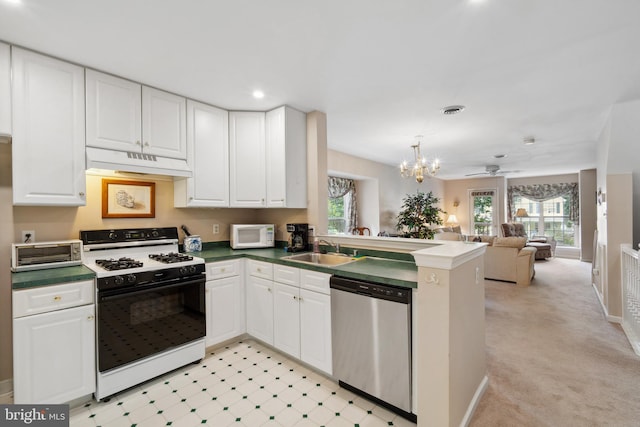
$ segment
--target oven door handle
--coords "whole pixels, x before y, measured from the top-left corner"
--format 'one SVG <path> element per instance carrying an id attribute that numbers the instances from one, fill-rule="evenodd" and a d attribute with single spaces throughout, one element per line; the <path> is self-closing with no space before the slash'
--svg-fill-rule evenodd
<path id="1" fill-rule="evenodd" d="M 151 290 L 167 290 L 180 287 L 205 284 L 206 279 L 204 277 L 196 279 L 163 285 L 158 285 L 157 283 L 153 283 L 139 287 L 127 288 L 108 291 L 98 291 L 98 299 L 100 303 L 125 297 L 129 297 L 145 293 Z"/>

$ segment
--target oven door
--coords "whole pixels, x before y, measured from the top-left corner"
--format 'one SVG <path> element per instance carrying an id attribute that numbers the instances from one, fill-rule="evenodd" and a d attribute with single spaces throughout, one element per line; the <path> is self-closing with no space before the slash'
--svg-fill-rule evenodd
<path id="1" fill-rule="evenodd" d="M 98 291 L 98 328 L 97 332 L 98 370 L 103 372 L 129 363 L 188 343 L 203 338 L 206 334 L 204 290 L 205 286 L 205 275 L 176 283 L 156 283 L 143 287 L 103 291 Z"/>

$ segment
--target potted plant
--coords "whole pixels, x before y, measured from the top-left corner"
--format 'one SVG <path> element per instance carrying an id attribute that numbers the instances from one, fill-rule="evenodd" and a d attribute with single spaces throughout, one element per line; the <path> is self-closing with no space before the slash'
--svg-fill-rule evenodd
<path id="1" fill-rule="evenodd" d="M 404 237 L 427 239 L 432 239 L 435 233 L 432 229 L 430 225 L 442 225 L 443 222 L 440 214 L 445 214 L 447 213 L 435 205 L 440 202 L 439 198 L 435 197 L 431 191 L 427 193 L 419 191 L 414 195 L 407 195 L 403 200 L 402 208 L 397 217 L 397 221 L 396 229 L 404 233 Z"/>

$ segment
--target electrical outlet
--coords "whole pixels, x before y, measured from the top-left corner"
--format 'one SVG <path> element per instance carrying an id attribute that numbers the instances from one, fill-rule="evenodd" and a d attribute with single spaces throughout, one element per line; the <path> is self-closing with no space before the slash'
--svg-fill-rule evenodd
<path id="1" fill-rule="evenodd" d="M 316 236 L 315 235 L 315 226 L 313 225 L 309 225 L 308 228 L 308 233 L 310 237 Z"/>
<path id="2" fill-rule="evenodd" d="M 213 234 L 219 234 L 220 232 L 219 224 L 213 224 Z"/>
<path id="3" fill-rule="evenodd" d="M 22 231 L 21 232 L 21 239 L 20 243 L 32 243 L 36 241 L 35 236 L 35 231 L 33 230 L 24 230 Z"/>

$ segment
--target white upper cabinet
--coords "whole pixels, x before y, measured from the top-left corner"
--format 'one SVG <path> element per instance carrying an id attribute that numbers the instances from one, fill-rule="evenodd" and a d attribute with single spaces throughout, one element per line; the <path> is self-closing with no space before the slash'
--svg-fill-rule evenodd
<path id="1" fill-rule="evenodd" d="M 187 100 L 187 161 L 193 172 L 193 178 L 175 178 L 174 183 L 174 207 L 229 207 L 229 154 L 228 111 L 194 101 Z"/>
<path id="2" fill-rule="evenodd" d="M 186 98 L 148 87 L 121 78 L 87 69 L 87 118 L 87 146 L 122 151 L 139 152 L 147 154 L 180 159 L 186 159 Z"/>
<path id="3" fill-rule="evenodd" d="M 4 142 L 5 143 L 9 142 L 11 131 L 11 80 L 10 57 L 10 49 L 9 45 L 0 42 L 0 143 Z"/>
<path id="4" fill-rule="evenodd" d="M 85 175 L 85 137 L 84 68 L 23 49 L 12 47 L 13 142 L 12 146 L 13 184 L 13 199 L 15 205 L 45 205 L 74 206 L 85 205 L 86 180 Z"/>
<path id="5" fill-rule="evenodd" d="M 230 158 L 230 207 L 307 208 L 306 184 L 307 165 L 306 160 L 306 114 L 285 106 L 266 113 L 256 112 L 229 112 Z"/>
<path id="6" fill-rule="evenodd" d="M 142 109 L 140 84 L 92 70 L 86 69 L 86 84 L 87 146 L 112 149 L 122 151 L 140 151 L 141 143 L 141 113 Z"/>
<path id="7" fill-rule="evenodd" d="M 259 112 L 230 112 L 229 116 L 230 182 L 230 207 L 238 207 L 257 208 L 266 207 L 266 189 L 265 176 L 266 170 L 265 147 L 265 113 Z"/>
<path id="8" fill-rule="evenodd" d="M 266 113 L 266 187 L 267 207 L 307 208 L 306 179 L 306 114 L 286 106 L 284 106 Z"/>
<path id="9" fill-rule="evenodd" d="M 186 98 L 148 87 L 142 86 L 143 151 L 149 154 L 182 159 L 186 158 Z"/>

